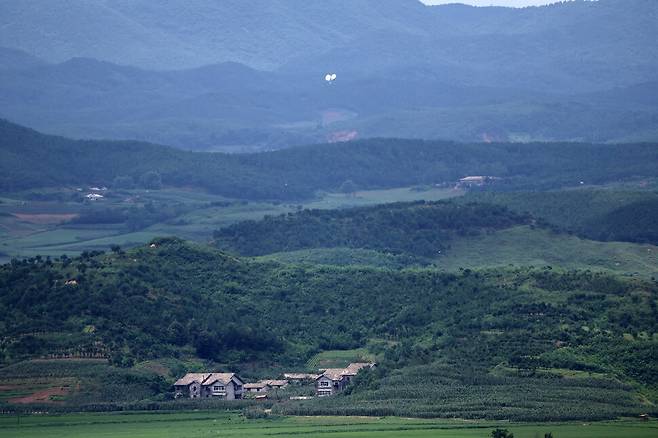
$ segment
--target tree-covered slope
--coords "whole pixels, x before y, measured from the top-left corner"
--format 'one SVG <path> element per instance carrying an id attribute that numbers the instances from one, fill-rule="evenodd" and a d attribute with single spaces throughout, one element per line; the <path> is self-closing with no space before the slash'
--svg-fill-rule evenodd
<path id="1" fill-rule="evenodd" d="M 323 81 L 324 71 L 305 73 L 296 70 L 271 72 L 254 70 L 242 64 L 231 62 L 209 65 L 195 69 L 168 71 L 145 70 L 86 58 L 76 58 L 57 64 L 43 64 L 25 59 L 0 48 L 0 58 L 5 57 L 6 63 L 0 67 L 0 116 L 44 131 L 75 138 L 110 139 L 135 139 L 175 146 L 185 149 L 240 152 L 279 149 L 293 146 L 337 140 L 340 133 L 351 132 L 361 138 L 386 137 L 480 141 L 484 140 L 626 142 L 655 140 L 658 88 L 655 80 L 588 94 L 579 88 L 567 95 L 555 89 L 537 91 L 513 85 L 463 83 L 457 78 L 444 78 L 441 69 L 431 70 L 411 65 L 394 74 L 373 70 L 367 78 L 341 72 L 339 80 L 329 86 Z"/>
<path id="2" fill-rule="evenodd" d="M 489 175 L 501 178 L 494 188 L 505 189 L 546 189 L 577 185 L 581 181 L 593 184 L 640 178 L 655 178 L 658 174 L 658 149 L 652 144 L 605 145 L 572 143 L 491 144 L 389 139 L 372 139 L 350 143 L 293 148 L 281 151 L 247 154 L 194 153 L 151 144 L 134 142 L 81 141 L 46 135 L 0 120 L 0 190 L 21 190 L 39 187 L 70 185 L 113 185 L 118 177 L 126 177 L 138 182 L 154 171 L 167 186 L 201 188 L 230 197 L 246 199 L 284 199 L 289 200 L 312 197 L 317 190 L 337 190 L 350 179 L 358 189 L 399 187 L 420 184 L 453 183 L 467 175 Z"/>
<path id="3" fill-rule="evenodd" d="M 218 248 L 237 252 L 242 255 L 253 256 L 304 249 L 349 247 L 412 255 L 431 258 L 436 257 L 458 236 L 466 236 L 528 223 L 531 219 L 500 207 L 484 204 L 468 204 L 462 205 L 449 202 L 385 204 L 381 206 L 341 210 L 306 210 L 298 213 L 266 218 L 260 221 L 246 221 L 218 230 L 213 234 Z"/>
<path id="4" fill-rule="evenodd" d="M 395 380 L 397 371 L 412 366 L 427 366 L 427 391 L 437 391 L 472 380 L 511 397 L 518 397 L 530 386 L 551 387 L 553 369 L 583 370 L 594 373 L 595 382 L 562 380 L 566 392 L 585 384 L 590 397 L 606 397 L 599 388 L 613 389 L 629 399 L 605 402 L 605 411 L 555 414 L 554 418 L 613 416 L 650 409 L 635 398 L 633 386 L 654 389 L 658 378 L 655 361 L 656 347 L 656 283 L 584 271 L 518 270 L 464 271 L 455 275 L 428 270 L 390 271 L 364 268 L 302 267 L 253 262 L 233 258 L 220 252 L 169 238 L 135 250 L 71 259 L 18 261 L 0 267 L 1 349 L 3 363 L 41 355 L 92 352 L 109 355 L 115 364 L 129 367 L 134 360 L 161 357 L 204 357 L 235 367 L 255 359 L 262 366 L 275 363 L 298 367 L 317 350 L 353 348 L 367 345 L 382 358 L 382 368 L 375 381 Z M 537 417 L 548 406 L 519 399 L 510 403 L 515 407 L 514 418 Z M 402 414 L 421 409 L 428 392 L 409 395 L 407 402 L 388 406 Z M 377 392 L 369 396 L 367 391 L 385 387 L 375 383 L 354 390 L 365 397 L 381 400 Z M 461 414 L 495 416 L 488 409 L 470 410 L 464 404 Z M 541 390 L 534 397 L 545 404 L 558 394 Z M 487 377 L 497 369 L 513 372 L 511 378 Z M 376 414 L 379 404 L 367 402 L 361 411 Z M 469 404 L 484 394 L 468 394 Z M 430 378 L 432 367 L 440 367 L 436 378 Z M 576 405 L 570 396 L 565 403 Z M 612 377 L 627 383 L 613 383 Z M 443 415 L 434 408 L 431 415 Z"/>
<path id="5" fill-rule="evenodd" d="M 632 191 L 624 188 L 604 190 L 590 189 L 542 192 L 486 193 L 471 194 L 465 198 L 464 202 L 483 202 L 502 205 L 518 213 L 531 215 L 559 230 L 574 233 L 585 238 L 606 241 L 621 241 L 658 244 L 658 192 L 651 190 Z"/>
<path id="6" fill-rule="evenodd" d="M 224 61 L 237 61 L 271 69 L 297 54 L 323 51 L 354 39 L 366 32 L 379 29 L 414 30 L 423 20 L 424 6 L 415 0 L 388 1 L 384 4 L 371 0 L 341 0 L 328 3 L 293 0 L 226 0 L 219 2 L 206 0 L 176 1 L 157 6 L 148 1 L 101 0 L 85 1 L 55 1 L 47 12 L 39 0 L 29 0 L 19 3 L 4 1 L 0 3 L 2 30 L 0 34 L 0 44 L 23 49 L 52 61 L 59 61 L 78 56 L 83 56 L 143 67 L 176 69 Z M 38 24 L 37 29 L 23 25 L 27 18 Z"/>
<path id="7" fill-rule="evenodd" d="M 57 62 L 80 56 L 147 68 L 178 69 L 228 61 L 272 69 L 285 64 L 291 69 L 321 71 L 331 67 L 347 73 L 381 71 L 391 74 L 409 66 L 424 66 L 441 72 L 445 80 L 462 77 L 463 81 L 522 84 L 526 88 L 555 87 L 577 89 L 605 84 L 615 86 L 647 80 L 656 64 L 656 52 L 654 47 L 656 6 L 651 0 L 604 0 L 597 2 L 566 2 L 542 8 L 475 8 L 455 5 L 427 7 L 415 0 L 336 0 L 329 2 L 278 0 L 171 1 L 157 7 L 147 0 L 56 0 L 46 9 L 40 0 L 4 1 L 0 2 L 0 44 Z"/>

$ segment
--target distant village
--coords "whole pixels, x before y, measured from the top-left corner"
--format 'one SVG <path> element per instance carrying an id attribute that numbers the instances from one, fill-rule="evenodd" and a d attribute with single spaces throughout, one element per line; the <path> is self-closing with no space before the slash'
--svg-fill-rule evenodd
<path id="1" fill-rule="evenodd" d="M 230 400 L 237 400 L 247 398 L 266 399 L 271 391 L 285 388 L 292 383 L 314 383 L 316 396 L 321 397 L 333 395 L 345 389 L 360 370 L 375 367 L 375 363 L 364 362 L 360 363 L 352 363 L 344 368 L 332 368 L 320 370 L 319 374 L 295 373 L 283 373 L 283 379 L 275 380 L 264 380 L 248 383 L 234 373 L 189 373 L 177 380 L 174 385 L 176 398 L 188 398 L 192 399 L 209 398 L 214 398 Z"/>

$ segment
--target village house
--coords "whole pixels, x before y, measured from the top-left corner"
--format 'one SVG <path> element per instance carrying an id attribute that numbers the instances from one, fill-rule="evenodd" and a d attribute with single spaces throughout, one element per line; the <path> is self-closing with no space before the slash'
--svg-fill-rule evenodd
<path id="1" fill-rule="evenodd" d="M 273 389 L 280 389 L 284 388 L 288 385 L 288 381 L 286 380 L 268 380 L 266 381 L 269 387 Z"/>
<path id="2" fill-rule="evenodd" d="M 351 363 L 345 368 L 336 368 L 323 370 L 325 371 L 316 378 L 316 394 L 319 396 L 327 396 L 332 395 L 345 389 L 352 379 L 361 369 L 374 367 L 377 364 L 371 363 Z"/>
<path id="3" fill-rule="evenodd" d="M 318 374 L 300 373 L 285 373 L 283 377 L 289 381 L 303 382 L 306 381 L 315 381 L 319 376 Z"/>
<path id="4" fill-rule="evenodd" d="M 243 399 L 244 383 L 235 373 L 188 373 L 177 381 L 174 384 L 176 398 L 189 398 L 193 399 L 200 398 L 219 398 L 229 400 Z"/>
<path id="5" fill-rule="evenodd" d="M 268 392 L 270 388 L 266 381 L 259 381 L 261 382 L 252 383 L 248 383 L 244 384 L 244 388 L 245 392 L 250 393 L 263 393 Z"/>
<path id="6" fill-rule="evenodd" d="M 252 393 L 265 393 L 273 389 L 280 389 L 285 387 L 289 384 L 287 380 L 264 380 L 254 383 L 248 383 L 244 384 L 244 388 L 245 392 Z"/>

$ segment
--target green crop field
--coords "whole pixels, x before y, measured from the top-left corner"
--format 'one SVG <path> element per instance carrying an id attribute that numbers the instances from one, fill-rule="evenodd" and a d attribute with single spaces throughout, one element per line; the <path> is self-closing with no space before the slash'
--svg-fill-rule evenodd
<path id="1" fill-rule="evenodd" d="M 246 419 L 241 413 L 186 412 L 182 413 L 131 413 L 97 414 L 37 415 L 18 418 L 8 416 L 0 417 L 0 437 L 43 438 L 86 438 L 90 437 L 117 438 L 144 438 L 251 437 L 273 436 L 288 437 L 292 436 L 361 438 L 372 437 L 410 437 L 465 438 L 488 437 L 494 428 L 508 429 L 517 438 L 530 438 L 541 437 L 550 432 L 557 438 L 653 438 L 658 436 L 658 423 L 633 420 L 595 423 L 563 423 L 543 424 L 444 420 L 438 421 L 396 418 L 336 417 L 278 417 L 255 420 Z"/>

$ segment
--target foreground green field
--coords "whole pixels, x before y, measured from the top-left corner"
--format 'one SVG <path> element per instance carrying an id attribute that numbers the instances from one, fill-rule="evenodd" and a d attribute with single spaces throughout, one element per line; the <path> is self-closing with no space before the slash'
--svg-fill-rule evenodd
<path id="1" fill-rule="evenodd" d="M 290 437 L 294 436 L 317 437 L 344 437 L 349 438 L 364 437 L 410 437 L 465 438 L 488 437 L 493 429 L 499 428 L 508 429 L 517 438 L 528 438 L 541 437 L 550 432 L 557 438 L 653 438 L 658 435 L 658 423 L 633 420 L 595 423 L 519 423 L 447 420 L 437 421 L 386 417 L 382 418 L 350 417 L 280 417 L 258 420 L 251 420 L 238 413 L 186 412 L 174 413 L 72 414 L 59 416 L 39 415 L 19 418 L 13 417 L 0 417 L 0 437 L 48 438 L 79 438 L 86 437 L 121 438 L 125 437 L 136 438 L 190 438 L 218 436 L 225 437 L 254 437 L 267 436 Z"/>

